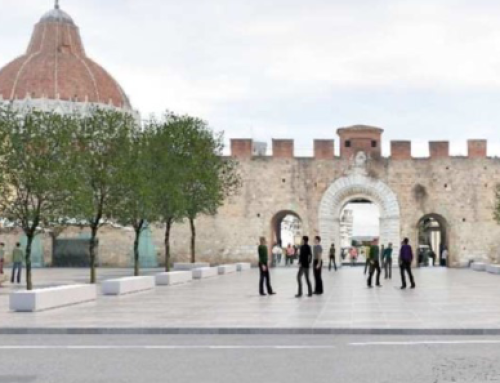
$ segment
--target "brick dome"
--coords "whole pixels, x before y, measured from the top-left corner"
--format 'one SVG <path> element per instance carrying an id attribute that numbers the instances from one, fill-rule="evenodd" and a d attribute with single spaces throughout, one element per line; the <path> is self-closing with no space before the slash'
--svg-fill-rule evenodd
<path id="1" fill-rule="evenodd" d="M 79 29 L 69 15 L 60 9 L 57 2 L 55 8 L 45 14 L 35 26 L 26 54 L 19 57 L 0 70 L 0 99 L 13 101 L 29 99 L 31 100 L 42 99 L 47 101 L 54 100 L 73 103 L 84 103 L 103 104 L 122 109 L 131 110 L 131 105 L 128 98 L 118 83 L 99 65 L 87 57 L 80 36 Z"/>

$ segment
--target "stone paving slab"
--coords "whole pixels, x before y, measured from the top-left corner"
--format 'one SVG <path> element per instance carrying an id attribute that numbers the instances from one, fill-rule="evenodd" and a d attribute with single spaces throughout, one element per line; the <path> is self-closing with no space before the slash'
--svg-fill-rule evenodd
<path id="1" fill-rule="evenodd" d="M 120 332 L 125 333 L 237 333 L 381 333 L 467 334 L 475 335 L 500 333 L 500 276 L 464 270 L 433 268 L 414 270 L 417 286 L 415 290 L 399 290 L 400 280 L 397 272 L 393 280 L 383 281 L 383 288 L 367 289 L 362 269 L 345 267 L 337 272 L 324 271 L 325 295 L 295 299 L 297 268 L 272 269 L 271 281 L 278 295 L 262 297 L 258 294 L 258 271 L 254 269 L 243 273 L 228 274 L 179 286 L 159 286 L 153 291 L 147 291 L 128 296 L 110 298 L 100 295 L 97 301 L 38 313 L 16 313 L 8 311 L 8 292 L 13 288 L 8 285 L 0 289 L 0 333 L 38 333 L 73 331 L 77 333 L 93 332 L 98 333 Z M 88 271 L 84 269 L 43 269 L 34 271 L 37 286 L 88 282 Z M 130 275 L 131 269 L 99 269 L 99 280 Z M 149 275 L 162 270 L 144 270 Z"/>

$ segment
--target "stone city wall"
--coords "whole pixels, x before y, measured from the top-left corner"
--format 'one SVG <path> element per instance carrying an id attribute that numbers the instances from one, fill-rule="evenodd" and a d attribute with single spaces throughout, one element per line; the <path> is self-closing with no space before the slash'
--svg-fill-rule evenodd
<path id="1" fill-rule="evenodd" d="M 409 238 L 414 245 L 417 241 L 419 220 L 427 214 L 437 214 L 446 220 L 451 265 L 474 258 L 500 262 L 500 226 L 492 219 L 495 202 L 495 185 L 500 182 L 500 159 L 486 157 L 487 142 L 474 139 L 468 143 L 469 151 L 468 157 L 450 157 L 448 142 L 430 143 L 430 158 L 412 158 L 410 141 L 395 141 L 391 143 L 391 157 L 368 156 L 366 164 L 367 177 L 381 181 L 396 194 L 400 211 L 400 236 Z M 256 247 L 260 236 L 273 240 L 273 218 L 283 212 L 294 212 L 302 221 L 302 233 L 312 236 L 320 234 L 318 218 L 319 205 L 324 194 L 332 183 L 350 173 L 353 168 L 353 157 L 334 157 L 333 140 L 317 140 L 314 144 L 314 157 L 293 157 L 293 140 L 273 140 L 273 156 L 252 156 L 252 140 L 232 140 L 232 155 L 238 162 L 243 184 L 239 194 L 229 197 L 215 217 L 200 217 L 197 221 L 197 260 L 218 263 L 237 261 L 256 261 Z M 99 231 L 101 266 L 130 266 L 134 233 L 131 229 L 106 226 Z M 172 261 L 188 261 L 190 236 L 188 224 L 175 224 L 172 234 Z M 154 226 L 152 230 L 159 264 L 164 265 L 164 227 Z M 2 240 L 7 243 L 7 262 L 10 258 L 10 251 L 20 235 L 19 230 L 2 233 Z M 48 234 L 44 234 L 43 241 L 45 264 L 51 265 L 52 240 Z M 71 228 L 62 233 L 63 237 L 79 236 L 81 229 Z"/>

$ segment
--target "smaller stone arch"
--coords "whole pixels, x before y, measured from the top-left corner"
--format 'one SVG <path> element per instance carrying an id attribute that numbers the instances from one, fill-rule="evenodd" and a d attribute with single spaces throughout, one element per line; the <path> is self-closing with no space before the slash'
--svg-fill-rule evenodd
<path id="1" fill-rule="evenodd" d="M 399 250 L 400 242 L 400 208 L 397 196 L 386 184 L 379 180 L 360 174 L 353 174 L 338 179 L 330 185 L 324 194 L 320 203 L 319 212 L 319 227 L 321 235 L 324 239 L 325 246 L 329 246 L 331 242 L 340 243 L 340 215 L 342 210 L 347 203 L 355 199 L 366 199 L 378 205 L 380 210 L 380 244 L 393 243 L 395 252 Z"/>
<path id="2" fill-rule="evenodd" d="M 300 215 L 296 211 L 288 209 L 284 209 L 279 211 L 275 213 L 271 220 L 271 237 L 270 246 L 275 242 L 280 242 L 281 240 L 280 235 L 281 237 L 281 223 L 285 217 L 291 215 L 296 217 L 301 222 L 302 226 L 304 223 Z"/>
<path id="3" fill-rule="evenodd" d="M 450 231 L 448 221 L 443 215 L 434 212 L 425 214 L 419 218 L 415 225 L 416 233 L 416 240 L 415 242 L 416 246 L 420 246 L 421 224 L 427 219 L 433 219 L 437 222 L 439 226 L 440 236 L 440 240 L 441 246 L 446 246 L 449 250 L 449 239 Z M 441 247 L 437 249 L 433 249 L 435 252 L 439 261 L 442 249 Z M 448 259 L 448 266 L 450 262 L 450 259 Z"/>

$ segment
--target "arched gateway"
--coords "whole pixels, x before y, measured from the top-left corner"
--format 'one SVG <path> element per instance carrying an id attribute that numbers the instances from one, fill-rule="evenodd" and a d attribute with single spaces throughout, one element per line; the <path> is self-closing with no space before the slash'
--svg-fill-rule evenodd
<path id="1" fill-rule="evenodd" d="M 380 244 L 386 245 L 392 241 L 396 253 L 399 248 L 401 240 L 400 235 L 400 209 L 396 194 L 384 183 L 379 180 L 360 174 L 352 174 L 338 179 L 327 189 L 322 198 L 319 209 L 319 229 L 325 245 L 329 245 L 333 240 L 337 246 L 340 242 L 340 217 L 342 210 L 350 201 L 355 200 L 364 199 L 374 203 L 380 208 Z"/>

